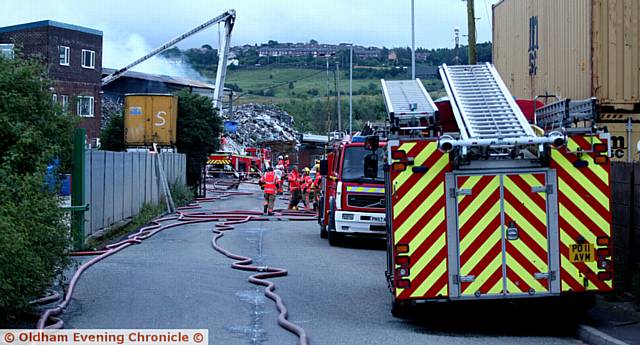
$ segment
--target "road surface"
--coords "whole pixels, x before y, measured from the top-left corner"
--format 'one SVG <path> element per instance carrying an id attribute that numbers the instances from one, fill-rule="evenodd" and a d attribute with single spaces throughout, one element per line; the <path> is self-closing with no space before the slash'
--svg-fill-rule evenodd
<path id="1" fill-rule="evenodd" d="M 289 270 L 289 277 L 272 279 L 289 310 L 291 321 L 305 328 L 312 344 L 520 344 L 583 344 L 572 337 L 576 325 L 559 317 L 553 306 L 519 307 L 509 305 L 497 306 L 490 304 L 468 306 L 441 304 L 419 308 L 413 320 L 400 320 L 390 315 L 390 297 L 384 277 L 385 265 L 384 243 L 378 240 L 350 240 L 344 248 L 330 247 L 326 240 L 320 239 L 316 222 L 271 221 L 246 223 L 227 234 L 219 241 L 225 248 L 239 254 L 252 256 L 259 265 L 282 267 Z M 130 247 L 90 268 L 81 279 L 69 308 L 62 316 L 66 328 L 208 328 L 210 344 L 294 344 L 298 341 L 294 335 L 278 327 L 276 321 L 277 313 L 274 303 L 263 295 L 263 288 L 246 282 L 250 273 L 230 269 L 231 261 L 211 248 L 212 224 L 193 224 L 170 229 L 160 233 L 139 245 Z M 202 204 L 206 209 L 225 210 L 262 210 L 262 197 L 255 185 L 242 185 L 241 189 L 256 191 L 253 196 L 236 196 L 222 202 Z M 284 206 L 284 200 L 277 200 L 280 207 Z"/>

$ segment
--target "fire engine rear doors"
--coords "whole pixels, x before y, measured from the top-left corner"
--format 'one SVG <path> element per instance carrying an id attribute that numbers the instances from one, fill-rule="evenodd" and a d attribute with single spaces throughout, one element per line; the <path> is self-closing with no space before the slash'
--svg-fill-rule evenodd
<path id="1" fill-rule="evenodd" d="M 547 170 L 535 171 L 524 172 L 478 173 L 448 173 L 446 179 L 448 194 L 447 202 L 449 267 L 450 277 L 450 297 L 471 299 L 540 296 L 559 293 L 559 282 L 556 278 L 558 267 L 557 203 L 556 199 L 555 172 Z"/>

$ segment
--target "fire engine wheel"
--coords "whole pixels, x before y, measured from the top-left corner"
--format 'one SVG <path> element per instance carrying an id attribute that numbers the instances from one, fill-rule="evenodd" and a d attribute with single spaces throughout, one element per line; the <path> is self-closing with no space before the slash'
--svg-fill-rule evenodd
<path id="1" fill-rule="evenodd" d="M 410 301 L 398 301 L 394 299 L 392 301 L 392 305 L 391 312 L 393 316 L 397 318 L 406 319 L 410 317 L 411 315 L 412 309 L 412 305 Z"/>
<path id="2" fill-rule="evenodd" d="M 318 210 L 318 223 L 320 226 L 320 236 L 322 239 L 326 239 L 328 235 L 327 231 L 327 227 L 324 223 L 324 202 L 324 198 L 325 197 L 321 196 L 319 201 Z"/>
<path id="3" fill-rule="evenodd" d="M 328 227 L 327 235 L 330 246 L 342 246 L 344 242 L 344 235 L 336 231 L 335 214 L 335 206 L 334 201 L 332 198 L 330 201 L 330 207 Z"/>
<path id="4" fill-rule="evenodd" d="M 339 233 L 334 230 L 335 231 L 328 231 L 328 239 L 330 246 L 342 246 L 344 243 L 344 235 L 340 233 Z"/>

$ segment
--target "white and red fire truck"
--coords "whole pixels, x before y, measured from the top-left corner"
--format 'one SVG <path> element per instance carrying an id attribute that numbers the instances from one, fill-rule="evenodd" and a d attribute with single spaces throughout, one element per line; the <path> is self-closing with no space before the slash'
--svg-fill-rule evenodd
<path id="1" fill-rule="evenodd" d="M 327 152 L 327 158 L 321 162 L 323 178 L 321 193 L 319 215 L 320 233 L 322 238 L 328 238 L 330 245 L 342 245 L 345 236 L 374 236 L 383 237 L 386 233 L 384 199 L 384 175 L 382 169 L 382 158 L 384 154 L 385 143 L 381 141 L 375 153 L 380 156 L 380 168 L 377 176 L 364 177 L 363 158 L 368 152 L 364 147 L 364 136 L 344 136 L 329 141 Z"/>
<path id="2" fill-rule="evenodd" d="M 439 70 L 449 98 L 450 113 L 443 112 L 432 100 L 419 80 L 397 81 L 381 81 L 391 129 L 386 146 L 385 181 L 388 257 L 386 276 L 393 296 L 393 314 L 400 315 L 415 303 L 441 300 L 471 300 L 549 297 L 582 297 L 594 292 L 611 291 L 613 275 L 611 246 L 610 169 L 608 135 L 596 127 L 595 100 L 574 101 L 568 100 L 541 107 L 530 122 L 526 118 L 491 64 L 468 66 L 442 66 Z M 455 125 L 447 129 L 441 125 L 448 121 Z"/>

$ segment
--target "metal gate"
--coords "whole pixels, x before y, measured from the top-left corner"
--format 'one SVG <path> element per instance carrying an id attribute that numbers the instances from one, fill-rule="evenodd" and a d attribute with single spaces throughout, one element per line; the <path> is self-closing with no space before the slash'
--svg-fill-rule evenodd
<path id="1" fill-rule="evenodd" d="M 555 174 L 549 171 L 533 171 L 524 173 L 468 174 L 447 174 L 447 185 L 450 192 L 447 206 L 450 210 L 448 219 L 450 269 L 451 275 L 450 296 L 454 298 L 496 298 L 546 295 L 559 292 L 559 285 L 556 275 L 558 264 L 558 243 Z"/>

